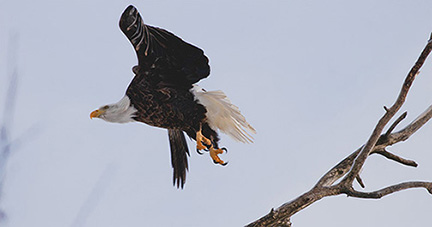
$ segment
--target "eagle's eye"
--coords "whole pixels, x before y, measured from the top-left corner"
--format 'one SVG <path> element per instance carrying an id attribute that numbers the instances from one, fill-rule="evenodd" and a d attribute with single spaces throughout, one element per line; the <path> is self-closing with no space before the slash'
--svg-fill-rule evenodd
<path id="1" fill-rule="evenodd" d="M 105 110 L 109 108 L 109 106 L 107 105 L 106 105 L 101 108 Z"/>

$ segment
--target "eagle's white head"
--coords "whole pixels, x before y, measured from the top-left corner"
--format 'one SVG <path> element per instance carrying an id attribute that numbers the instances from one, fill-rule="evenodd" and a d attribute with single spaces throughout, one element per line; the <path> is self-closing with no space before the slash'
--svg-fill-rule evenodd
<path id="1" fill-rule="evenodd" d="M 109 122 L 118 123 L 126 123 L 134 121 L 136 121 L 132 118 L 134 117 L 136 112 L 138 110 L 131 105 L 129 97 L 125 95 L 120 101 L 114 104 L 105 105 L 94 111 L 90 113 L 90 118 L 99 118 Z"/>

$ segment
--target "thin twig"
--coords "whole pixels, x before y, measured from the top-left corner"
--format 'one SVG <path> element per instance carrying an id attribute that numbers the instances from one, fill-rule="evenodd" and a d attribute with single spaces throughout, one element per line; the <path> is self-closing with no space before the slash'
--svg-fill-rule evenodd
<path id="1" fill-rule="evenodd" d="M 9 36 L 8 55 L 8 73 L 10 76 L 9 86 L 7 91 L 6 98 L 4 106 L 3 120 L 0 124 L 0 200 L 2 199 L 4 180 L 6 176 L 6 165 L 9 159 L 11 151 L 11 145 L 10 138 L 14 116 L 14 112 L 16 103 L 16 99 L 18 79 L 18 73 L 16 56 L 16 52 L 18 48 L 19 41 L 18 34 L 14 34 Z M 6 216 L 6 212 L 0 209 L 0 221 L 5 220 Z"/>
<path id="2" fill-rule="evenodd" d="M 415 161 L 411 160 L 405 159 L 399 156 L 389 152 L 387 150 L 383 149 L 379 150 L 375 150 L 371 153 L 374 154 L 379 154 L 387 158 L 388 159 L 392 160 L 404 165 L 415 167 L 419 166 L 418 165 Z"/>
<path id="3" fill-rule="evenodd" d="M 360 174 L 358 175 L 357 175 L 356 179 L 359 185 L 363 188 L 365 188 L 365 185 L 361 177 L 360 178 Z"/>
<path id="4" fill-rule="evenodd" d="M 87 219 L 99 203 L 101 198 L 108 186 L 111 181 L 116 169 L 115 169 L 113 164 L 109 164 L 105 169 L 94 186 L 86 199 L 79 210 L 79 211 L 72 224 L 71 223 L 71 227 L 78 227 L 85 226 Z"/>
<path id="5" fill-rule="evenodd" d="M 389 134 L 390 135 L 394 129 L 402 120 L 406 118 L 407 114 L 407 112 L 404 112 L 389 128 L 385 134 L 385 135 L 387 138 Z"/>
<path id="6" fill-rule="evenodd" d="M 432 193 L 432 182 L 405 182 L 399 184 L 393 185 L 376 191 L 370 192 L 363 192 L 357 191 L 352 188 L 344 192 L 344 194 L 348 194 L 347 195 L 352 197 L 363 198 L 378 199 L 390 194 L 403 190 L 414 188 L 425 188 L 431 195 Z"/>

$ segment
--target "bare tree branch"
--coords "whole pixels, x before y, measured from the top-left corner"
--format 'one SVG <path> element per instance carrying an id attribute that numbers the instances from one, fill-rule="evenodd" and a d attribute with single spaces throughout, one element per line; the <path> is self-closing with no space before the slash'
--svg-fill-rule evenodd
<path id="1" fill-rule="evenodd" d="M 417 61 L 411 69 L 406 78 L 399 94 L 394 104 L 389 108 L 384 105 L 385 113 L 378 122 L 367 142 L 323 175 L 312 189 L 293 200 L 282 205 L 276 209 L 272 209 L 270 213 L 255 221 L 247 225 L 247 227 L 272 227 L 291 226 L 290 220 L 291 216 L 319 200 L 325 197 L 344 194 L 353 197 L 378 199 L 384 196 L 403 190 L 414 188 L 426 188 L 432 195 L 432 182 L 407 182 L 394 185 L 372 192 L 362 192 L 355 190 L 352 185 L 355 178 L 362 187 L 365 187 L 359 174 L 367 158 L 374 153 L 379 154 L 389 159 L 404 165 L 416 167 L 417 163 L 415 161 L 405 159 L 387 151 L 386 147 L 390 146 L 399 142 L 405 141 L 432 118 L 432 105 L 403 129 L 397 132 L 392 132 L 396 127 L 406 116 L 406 112 L 393 122 L 385 134 L 382 133 L 384 128 L 399 110 L 405 101 L 409 90 L 415 78 L 419 73 L 419 69 L 421 68 L 432 49 L 432 35 Z M 341 180 L 339 183 L 334 183 Z"/>
<path id="2" fill-rule="evenodd" d="M 393 117 L 401 107 L 405 101 L 406 97 L 411 86 L 415 78 L 419 73 L 419 69 L 421 68 L 432 49 L 432 39 L 429 39 L 427 44 L 417 61 L 411 69 L 406 78 L 398 97 L 393 105 L 389 108 L 387 108 L 387 111 L 384 115 L 379 121 L 366 144 L 364 145 L 362 150 L 356 158 L 353 165 L 351 170 L 344 178 L 341 182 L 341 184 L 348 183 L 352 183 L 354 179 L 359 173 L 365 161 L 371 152 L 378 141 L 382 132 L 384 128 L 387 124 Z"/>

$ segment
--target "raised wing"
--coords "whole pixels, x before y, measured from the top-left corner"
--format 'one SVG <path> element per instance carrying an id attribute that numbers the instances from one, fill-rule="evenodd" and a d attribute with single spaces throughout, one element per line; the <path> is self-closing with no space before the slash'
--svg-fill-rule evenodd
<path id="1" fill-rule="evenodd" d="M 208 59 L 200 48 L 194 46 L 188 43 L 171 33 L 163 29 L 146 25 L 143 21 L 138 11 L 134 6 L 130 5 L 126 9 L 121 16 L 119 24 L 122 31 L 130 41 L 136 50 L 140 71 L 148 72 L 150 71 L 160 79 L 162 83 L 175 86 L 189 86 L 208 76 L 210 72 L 210 68 L 208 63 Z"/>

